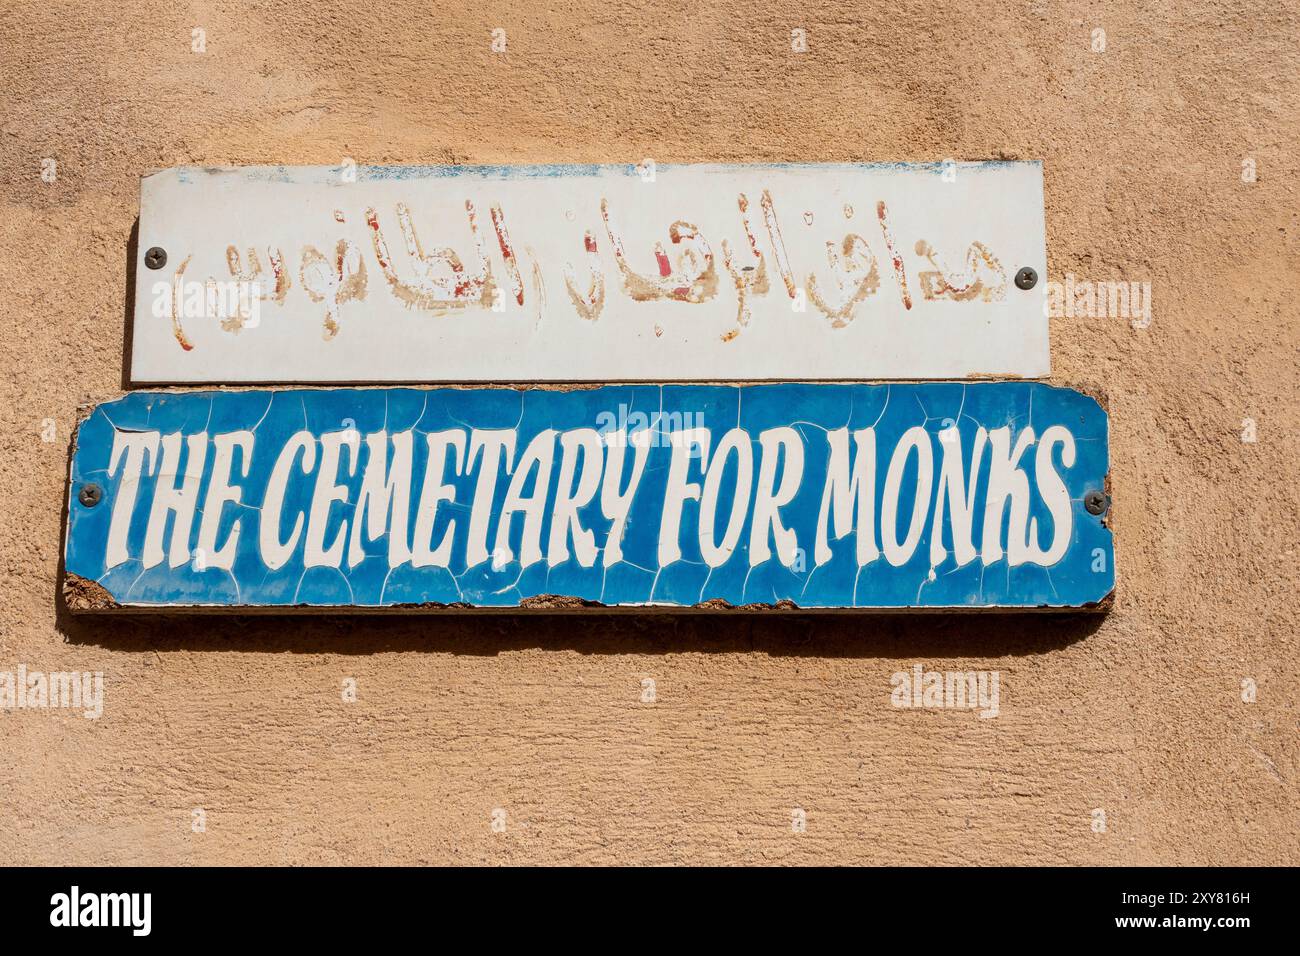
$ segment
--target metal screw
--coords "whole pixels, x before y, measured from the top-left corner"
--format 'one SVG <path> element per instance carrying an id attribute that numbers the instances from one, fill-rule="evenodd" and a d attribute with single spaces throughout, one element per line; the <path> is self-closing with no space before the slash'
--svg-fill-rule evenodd
<path id="1" fill-rule="evenodd" d="M 102 497 L 102 490 L 99 485 L 92 483 L 87 483 L 82 485 L 79 491 L 78 497 L 81 503 L 87 507 L 93 507 L 98 504 Z"/>
<path id="2" fill-rule="evenodd" d="M 1022 290 L 1028 290 L 1033 288 L 1037 282 L 1038 276 L 1035 270 L 1029 267 L 1023 267 L 1017 273 L 1014 280 L 1017 287 Z"/>
<path id="3" fill-rule="evenodd" d="M 144 259 L 145 265 L 149 268 L 155 270 L 160 269 L 166 264 L 167 258 L 167 254 L 165 250 L 160 247 L 155 246 L 147 250 Z"/>
<path id="4" fill-rule="evenodd" d="M 1085 494 L 1084 499 L 1084 505 L 1086 510 L 1093 515 L 1100 515 L 1106 511 L 1108 503 L 1106 495 L 1102 491 L 1096 490 L 1092 490 Z"/>

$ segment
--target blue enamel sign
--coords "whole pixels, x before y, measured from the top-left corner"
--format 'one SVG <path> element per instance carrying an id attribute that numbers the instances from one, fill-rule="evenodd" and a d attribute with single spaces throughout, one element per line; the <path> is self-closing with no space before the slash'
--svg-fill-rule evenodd
<path id="1" fill-rule="evenodd" d="M 1028 382 L 903 384 L 627 385 L 580 388 L 301 389 L 132 394 L 92 409 L 77 430 L 70 485 L 65 592 L 71 608 L 351 608 L 792 607 L 804 609 L 1075 608 L 1104 606 L 1114 586 L 1112 536 L 1107 523 L 1108 417 L 1096 400 L 1079 392 Z"/>

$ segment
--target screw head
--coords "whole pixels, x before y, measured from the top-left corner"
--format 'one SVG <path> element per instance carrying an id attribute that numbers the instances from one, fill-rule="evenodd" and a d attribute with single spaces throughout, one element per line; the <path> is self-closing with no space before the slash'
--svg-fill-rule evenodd
<path id="1" fill-rule="evenodd" d="M 1084 497 L 1084 505 L 1086 510 L 1093 515 L 1101 515 L 1107 510 L 1108 504 L 1107 496 L 1101 490 L 1091 490 Z"/>
<path id="2" fill-rule="evenodd" d="M 149 268 L 155 270 L 160 269 L 166 264 L 167 258 L 167 254 L 165 250 L 160 247 L 154 246 L 147 250 L 144 257 L 145 265 Z"/>
<path id="3" fill-rule="evenodd" d="M 1023 267 L 1017 273 L 1014 280 L 1017 287 L 1022 290 L 1030 290 L 1036 285 L 1038 278 L 1036 271 L 1030 267 Z"/>
<path id="4" fill-rule="evenodd" d="M 79 490 L 78 497 L 81 504 L 87 507 L 94 507 L 102 498 L 103 493 L 101 487 L 94 483 L 87 483 L 82 485 Z"/>

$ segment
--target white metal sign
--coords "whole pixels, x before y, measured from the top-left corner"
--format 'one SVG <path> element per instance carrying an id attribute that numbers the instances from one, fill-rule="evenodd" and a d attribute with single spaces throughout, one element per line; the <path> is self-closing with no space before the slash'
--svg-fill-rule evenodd
<path id="1" fill-rule="evenodd" d="M 633 166 L 175 168 L 143 179 L 131 368 L 134 383 L 836 380 L 1048 375 L 1049 353 L 1043 291 L 1046 262 L 1041 163 L 1033 162 L 902 164 L 656 165 Z"/>

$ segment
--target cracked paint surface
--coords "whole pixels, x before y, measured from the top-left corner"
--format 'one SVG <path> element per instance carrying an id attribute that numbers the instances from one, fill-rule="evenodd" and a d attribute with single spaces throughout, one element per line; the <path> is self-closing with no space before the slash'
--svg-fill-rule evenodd
<path id="1" fill-rule="evenodd" d="M 688 607 L 713 601 L 742 606 L 788 603 L 803 608 L 1073 607 L 1096 604 L 1115 584 L 1111 533 L 1103 518 L 1087 513 L 1084 496 L 1105 486 L 1109 463 L 1107 413 L 1089 396 L 1035 382 L 855 385 L 621 385 L 569 391 L 534 389 L 313 389 L 133 394 L 95 408 L 79 427 L 71 473 L 66 572 L 99 583 L 120 604 L 138 606 L 375 607 L 443 603 L 499 608 L 553 595 L 606 605 Z M 453 526 L 448 567 L 390 564 L 389 533 L 359 536 L 362 552 L 355 565 L 305 567 L 302 540 L 283 566 L 269 569 L 258 549 L 260 509 L 271 471 L 290 436 L 306 431 L 316 444 L 315 465 L 322 463 L 321 435 L 355 430 L 361 438 L 353 471 L 346 455 L 336 477 L 347 496 L 328 508 L 323 539 L 348 538 L 368 457 L 366 435 L 411 432 L 416 452 L 412 469 L 407 529 L 416 527 L 428 434 L 456 430 L 514 430 L 516 464 L 539 433 L 591 429 L 608 436 L 612 419 L 650 445 L 621 538 L 621 560 L 603 562 L 612 522 L 602 508 L 601 492 L 575 512 L 601 553 L 586 567 L 568 539 L 564 561 L 520 564 L 526 515 L 515 513 L 505 538 L 509 548 L 469 566 L 466 543 L 480 462 L 469 461 L 459 474 L 448 457 L 443 481 L 454 489 L 454 500 L 440 502 L 430 536 L 436 546 Z M 1056 468 L 1069 499 L 1070 534 L 1063 556 L 1046 566 L 983 557 L 959 565 L 949 541 L 946 558 L 933 564 L 929 520 L 906 562 L 896 565 L 881 557 L 859 564 L 855 533 L 829 536 L 819 564 L 815 540 L 831 459 L 828 435 L 872 428 L 879 449 L 874 493 L 878 539 L 886 470 L 901 439 L 910 429 L 923 428 L 934 452 L 927 515 L 933 516 L 945 443 L 957 443 L 968 469 L 979 430 L 1009 429 L 1011 445 L 1031 429 L 1068 428 L 1075 446 L 1068 468 L 1057 449 Z M 238 465 L 229 482 L 240 487 L 240 503 L 225 503 L 216 540 L 225 543 L 238 521 L 240 532 L 231 568 L 205 566 L 201 559 L 145 568 L 141 558 L 154 488 L 161 478 L 178 485 L 187 463 L 187 445 L 171 475 L 142 474 L 126 540 L 129 559 L 106 567 L 106 542 L 125 467 L 108 474 L 114 440 L 144 432 L 212 435 L 248 430 L 254 436 L 246 477 Z M 681 559 L 660 563 L 661 520 L 673 459 L 672 434 L 691 427 L 708 433 L 711 452 L 731 429 L 743 429 L 752 452 L 752 479 L 743 527 L 720 563 L 705 561 L 700 539 L 700 502 L 684 501 L 679 537 Z M 793 429 L 805 458 L 794 495 L 778 509 L 798 549 L 784 555 L 773 533 L 769 558 L 751 563 L 754 502 L 764 451 L 758 436 L 772 429 Z M 278 533 L 288 538 L 297 515 L 310 513 L 317 474 L 294 467 L 288 483 Z M 720 465 L 714 543 L 722 538 L 733 510 L 739 455 Z M 896 505 L 901 538 L 907 529 L 919 487 L 917 458 L 905 463 Z M 542 551 L 551 537 L 552 507 L 562 472 L 559 445 L 546 475 Z M 1048 506 L 1032 494 L 1027 519 L 1045 548 L 1055 526 Z M 502 503 L 513 475 L 498 472 L 486 542 L 496 543 Z M 207 455 L 188 542 L 196 546 L 213 468 Z M 89 508 L 77 498 L 87 482 L 104 488 L 103 500 Z M 687 463 L 689 482 L 706 485 L 706 460 L 702 456 Z M 1032 447 L 1017 463 L 1032 488 L 1038 477 Z M 972 514 L 983 515 L 986 481 L 973 481 Z M 620 488 L 631 480 L 635 447 L 625 447 Z M 778 487 L 789 464 L 788 451 L 773 460 Z M 953 533 L 947 508 L 941 525 L 945 540 Z M 582 464 L 604 470 L 610 455 Z M 1004 537 L 1010 524 L 1010 508 L 1000 518 Z"/>

